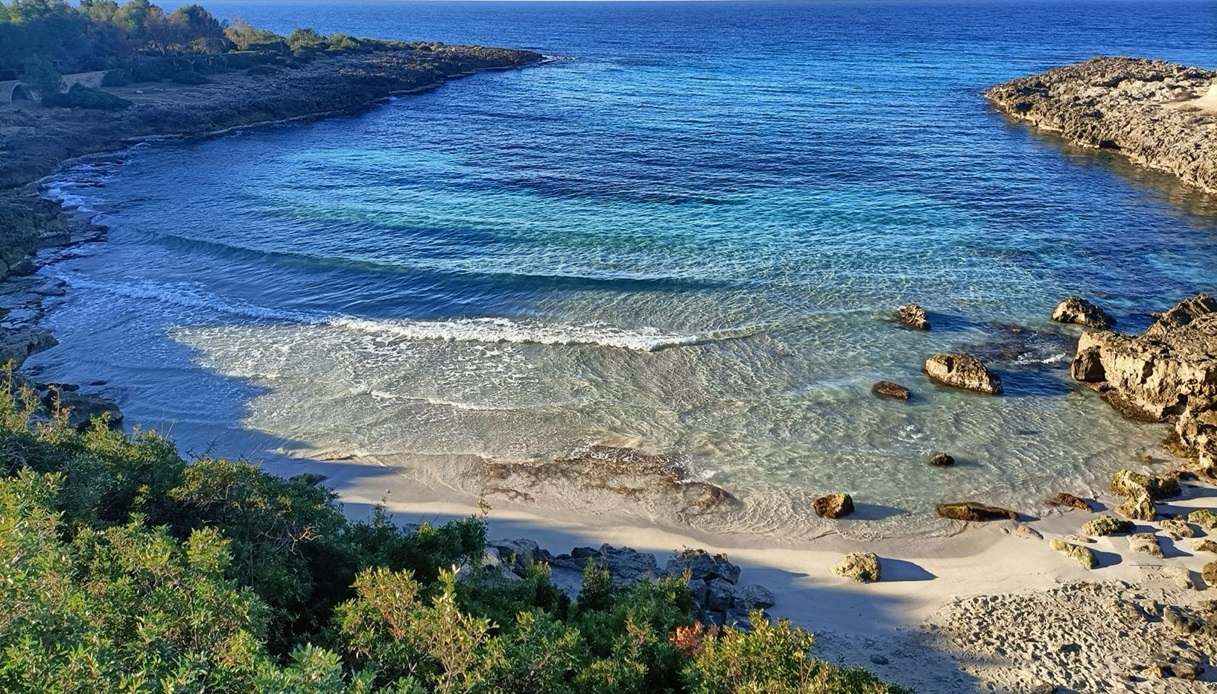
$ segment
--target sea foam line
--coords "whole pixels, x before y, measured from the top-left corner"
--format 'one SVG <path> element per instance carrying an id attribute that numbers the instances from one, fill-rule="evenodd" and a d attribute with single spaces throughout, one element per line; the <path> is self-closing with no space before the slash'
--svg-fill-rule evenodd
<path id="1" fill-rule="evenodd" d="M 654 328 L 624 329 L 601 323 L 585 325 L 554 324 L 498 318 L 478 318 L 426 321 L 400 320 L 389 321 L 343 317 L 330 320 L 328 325 L 350 331 L 401 339 L 498 344 L 504 343 L 573 346 L 598 346 L 646 352 L 656 352 L 675 347 L 692 346 L 750 337 L 764 331 L 759 327 L 748 327 L 713 331 L 701 334 L 666 333 Z"/>

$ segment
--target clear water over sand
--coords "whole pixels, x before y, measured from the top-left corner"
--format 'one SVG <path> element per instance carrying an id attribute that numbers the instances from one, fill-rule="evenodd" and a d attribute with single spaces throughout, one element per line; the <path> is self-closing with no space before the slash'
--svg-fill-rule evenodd
<path id="1" fill-rule="evenodd" d="M 110 238 L 44 270 L 72 288 L 50 320 L 62 344 L 31 362 L 45 380 L 103 381 L 133 421 L 169 430 L 191 451 L 262 457 L 280 447 L 367 454 L 456 474 L 458 456 L 539 461 L 594 443 L 633 446 L 682 458 L 693 476 L 721 485 L 742 499 L 741 510 L 677 522 L 784 538 L 806 537 L 823 529 L 807 505 L 817 492 L 849 490 L 861 508 L 849 532 L 888 534 L 942 529 L 930 514 L 936 501 L 973 498 L 1035 511 L 1048 493 L 1099 486 L 1110 471 L 1155 450 L 1162 430 L 1123 421 L 1066 376 L 1074 331 L 1045 321 L 1057 299 L 1074 292 L 1099 300 L 1130 330 L 1185 294 L 1217 286 L 1217 202 L 1108 156 L 1069 150 L 990 111 L 979 94 L 990 83 L 1100 53 L 1147 55 L 1214 67 L 1214 3 L 861 3 L 812 4 L 462 4 L 215 7 L 283 31 L 298 21 L 328 31 L 524 46 L 565 58 L 542 68 L 481 75 L 359 115 L 190 143 L 159 143 L 67 170 L 51 191 L 100 214 Z M 963 348 L 986 356 L 1006 379 L 1007 395 L 993 399 L 935 388 L 918 371 L 925 354 Z M 887 317 L 906 300 L 928 306 L 934 331 L 901 330 Z M 875 399 L 868 390 L 877 379 L 899 380 L 917 394 L 909 404 Z M 624 511 L 661 519 L 671 515 L 661 502 L 622 500 Z M 952 452 L 962 464 L 945 471 L 924 464 L 933 450 Z M 476 494 L 477 481 L 453 484 Z"/>

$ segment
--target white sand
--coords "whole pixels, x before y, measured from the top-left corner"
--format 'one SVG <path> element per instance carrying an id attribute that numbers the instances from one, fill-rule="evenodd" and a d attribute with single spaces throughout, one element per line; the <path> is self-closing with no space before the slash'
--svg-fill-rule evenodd
<path id="1" fill-rule="evenodd" d="M 993 654 L 1004 642 L 958 637 L 961 627 L 983 617 L 1006 621 L 1043 637 L 1044 644 L 1061 640 L 1060 632 L 1079 629 L 1100 632 L 1111 619 L 1110 604 L 1096 599 L 1064 611 L 1072 622 L 1064 626 L 1033 608 L 1037 600 L 1049 600 L 1047 591 L 1070 582 L 1117 582 L 1163 593 L 1159 598 L 1174 603 L 1193 602 L 1200 592 L 1173 587 L 1171 571 L 1190 570 L 1198 586 L 1201 566 L 1217 557 L 1189 551 L 1199 540 L 1164 541 L 1166 559 L 1130 551 L 1128 538 L 1100 538 L 1089 546 L 1099 554 L 1100 568 L 1088 571 L 1049 547 L 1048 538 L 1073 535 L 1094 513 L 1066 511 L 1024 524 L 1031 534 L 1012 522 L 972 524 L 954 535 L 865 541 L 830 535 L 795 546 L 778 546 L 778 540 L 667 529 L 616 514 L 592 515 L 578 508 L 542 513 L 526 504 L 496 501 L 487 518 L 491 539 L 531 538 L 556 555 L 574 547 L 607 543 L 655 553 L 661 562 L 675 549 L 691 546 L 724 553 L 743 568 L 741 582 L 765 584 L 778 597 L 772 615 L 787 618 L 817 634 L 820 657 L 864 666 L 884 677 L 926 691 L 969 691 L 990 685 L 997 691 L 1027 691 L 1030 684 L 1059 684 L 1066 675 L 1077 691 L 1117 690 L 1129 685 L 1129 649 L 1151 656 L 1146 634 L 1128 634 L 1127 639 L 1090 640 L 1087 653 L 1025 650 L 1021 659 Z M 402 522 L 440 522 L 477 513 L 477 500 L 450 489 L 433 490 L 370 457 L 329 461 L 303 460 L 269 462 L 266 467 L 279 474 L 320 473 L 339 495 L 351 517 L 362 518 L 380 501 Z M 845 552 L 869 550 L 880 555 L 883 581 L 867 585 L 852 584 L 831 574 L 831 568 Z M 1185 496 L 1159 508 L 1167 513 L 1202 507 L 1217 508 L 1217 489 L 1186 486 Z M 1018 593 L 993 615 L 954 603 L 966 597 Z M 1190 691 L 1206 684 L 1156 679 L 1127 691 Z M 1138 523 L 1138 530 L 1157 529 L 1147 523 Z M 1038 642 L 1024 633 L 1016 640 Z"/>

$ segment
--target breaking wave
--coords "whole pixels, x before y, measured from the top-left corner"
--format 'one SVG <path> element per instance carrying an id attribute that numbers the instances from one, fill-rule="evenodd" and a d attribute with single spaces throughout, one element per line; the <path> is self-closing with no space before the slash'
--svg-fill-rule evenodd
<path id="1" fill-rule="evenodd" d="M 764 331 L 762 327 L 746 327 L 713 331 L 697 334 L 668 333 L 652 328 L 623 329 L 605 324 L 570 325 L 514 320 L 503 318 L 480 318 L 426 321 L 400 320 L 373 320 L 354 318 L 338 318 L 328 321 L 333 327 L 363 333 L 410 340 L 429 340 L 463 342 L 528 344 L 574 346 L 597 346 L 645 352 L 656 352 L 671 348 L 701 345 L 751 337 Z"/>

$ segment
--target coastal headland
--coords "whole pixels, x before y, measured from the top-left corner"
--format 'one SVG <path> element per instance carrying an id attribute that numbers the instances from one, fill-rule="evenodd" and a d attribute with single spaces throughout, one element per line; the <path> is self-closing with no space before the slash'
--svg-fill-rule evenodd
<path id="1" fill-rule="evenodd" d="M 539 473 L 496 462 L 483 466 L 488 484 L 520 483 L 520 497 L 503 502 L 487 517 L 492 538 L 527 537 L 492 541 L 482 560 L 516 581 L 526 577 L 531 560 L 548 562 L 560 587 L 574 591 L 587 564 L 600 563 L 620 585 L 689 570 L 697 582 L 699 614 L 708 622 L 745 619 L 749 609 L 764 609 L 818 632 L 817 655 L 866 668 L 885 679 L 926 691 L 964 691 L 987 686 L 998 691 L 1191 691 L 1215 679 L 1210 659 L 1217 642 L 1217 607 L 1205 592 L 1217 582 L 1213 507 L 1217 444 L 1217 302 L 1201 294 L 1163 313 L 1143 336 L 1121 335 L 1101 319 L 1101 309 L 1078 298 L 1064 302 L 1056 313 L 1080 338 L 1071 376 L 1115 406 L 1115 412 L 1162 426 L 1179 459 L 1154 461 L 1154 475 L 1124 470 L 1092 499 L 1075 490 L 1045 489 L 1060 509 L 1040 517 L 984 506 L 985 499 L 952 500 L 938 511 L 956 522 L 951 537 L 862 541 L 829 534 L 807 547 L 766 546 L 752 538 L 647 527 L 628 517 L 591 526 L 579 511 L 533 513 L 526 492 Z M 132 104 L 115 112 L 22 106 L 0 108 L 0 234 L 5 234 L 0 275 L 10 276 L 2 355 L 17 361 L 55 339 L 40 328 L 41 300 L 62 290 L 39 280 L 29 255 L 40 247 L 98 234 L 40 195 L 37 182 L 66 160 L 161 136 L 198 137 L 246 126 L 349 112 L 390 96 L 422 90 L 474 71 L 527 66 L 543 60 L 537 52 L 413 43 L 353 54 L 323 55 L 298 65 L 213 73 L 205 84 L 136 83 L 107 90 Z M 1099 59 L 998 86 L 986 94 L 1001 110 L 1089 146 L 1114 150 L 1208 190 L 1217 190 L 1217 117 L 1202 91 L 1217 75 L 1157 61 Z M 383 506 L 401 519 L 459 518 L 478 513 L 478 498 L 451 499 L 390 470 L 392 466 L 369 455 L 330 460 L 318 458 L 268 464 L 267 469 L 285 476 L 313 473 L 354 509 Z M 618 471 L 657 479 L 690 512 L 711 514 L 734 503 L 729 490 L 683 478 L 667 458 L 632 449 L 595 446 L 557 463 L 563 483 L 596 482 Z M 927 379 L 1002 398 L 999 377 L 970 355 L 943 354 L 926 361 Z M 832 518 L 852 512 L 852 499 L 837 497 L 818 503 L 814 512 Z M 908 383 L 875 387 L 896 400 L 908 398 Z M 64 388 L 65 401 L 117 414 Z M 1135 116 L 1095 117 L 1093 112 L 1116 104 Z M 929 464 L 948 466 L 954 461 L 944 452 Z"/>

